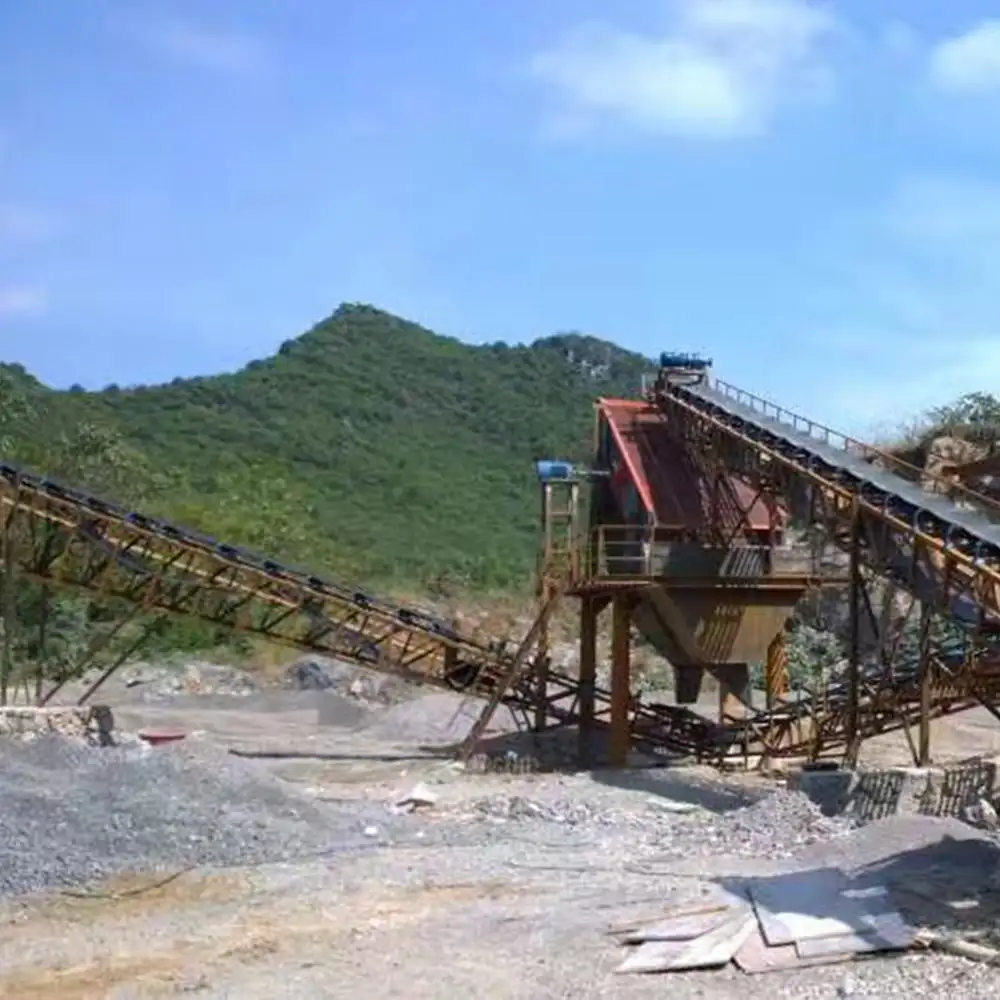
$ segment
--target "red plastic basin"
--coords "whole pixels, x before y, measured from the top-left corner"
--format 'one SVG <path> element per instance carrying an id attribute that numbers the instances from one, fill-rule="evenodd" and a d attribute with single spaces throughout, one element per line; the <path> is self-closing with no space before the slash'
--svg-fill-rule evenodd
<path id="1" fill-rule="evenodd" d="M 156 746 L 178 741 L 184 739 L 186 735 L 183 731 L 153 731 L 145 730 L 138 733 L 139 737 L 150 745 Z"/>

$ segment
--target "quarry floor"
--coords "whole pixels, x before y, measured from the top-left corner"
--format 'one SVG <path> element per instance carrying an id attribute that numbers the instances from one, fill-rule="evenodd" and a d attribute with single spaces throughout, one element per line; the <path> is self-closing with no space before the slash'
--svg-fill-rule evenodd
<path id="1" fill-rule="evenodd" d="M 1000 899 L 987 884 L 1000 859 L 994 839 L 955 818 L 897 815 L 861 826 L 823 817 L 800 795 L 757 775 L 721 775 L 703 766 L 530 774 L 470 772 L 427 749 L 461 735 L 460 701 L 445 694 L 420 694 L 393 704 L 360 706 L 335 691 L 262 690 L 245 694 L 168 691 L 149 696 L 150 685 L 117 683 L 104 692 L 122 731 L 182 728 L 188 738 L 170 747 L 112 750 L 0 745 L 4 814 L 0 822 L 0 870 L 21 872 L 0 896 L 0 997 L 29 1000 L 197 996 L 241 1000 L 373 996 L 406 1000 L 695 997 L 995 997 L 997 970 L 930 951 L 751 977 L 733 969 L 645 976 L 615 975 L 623 953 L 608 927 L 698 899 L 710 885 L 731 878 L 828 865 L 881 873 L 901 890 L 900 905 L 915 922 L 978 928 L 1000 924 Z M 934 750 L 940 761 L 1000 754 L 1000 728 L 984 711 L 934 725 Z M 909 763 L 905 740 L 898 734 L 865 747 L 865 764 Z M 409 811 L 394 805 L 420 784 L 434 801 Z M 940 906 L 943 900 L 965 900 L 958 910 Z"/>

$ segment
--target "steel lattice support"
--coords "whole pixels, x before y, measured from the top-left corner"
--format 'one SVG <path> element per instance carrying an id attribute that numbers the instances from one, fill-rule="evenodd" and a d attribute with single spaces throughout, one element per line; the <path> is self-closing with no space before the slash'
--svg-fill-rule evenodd
<path id="1" fill-rule="evenodd" d="M 16 585 L 15 534 L 16 529 L 14 511 L 6 512 L 0 507 L 0 565 L 2 565 L 2 579 L 0 579 L 0 629 L 2 629 L 2 648 L 0 648 L 0 706 L 7 706 L 13 670 L 13 640 L 16 627 L 15 589 Z"/>
<path id="2" fill-rule="evenodd" d="M 777 699 L 788 695 L 790 684 L 788 669 L 788 657 L 785 636 L 784 632 L 779 632 L 768 646 L 765 668 L 765 688 L 766 702 L 768 709 L 773 708 Z"/>
<path id="3" fill-rule="evenodd" d="M 510 657 L 409 612 L 333 588 L 318 579 L 296 575 L 275 564 L 246 560 L 235 550 L 135 515 L 83 506 L 80 496 L 57 496 L 33 480 L 0 478 L 0 503 L 9 531 L 18 533 L 22 544 L 7 548 L 16 570 L 32 579 L 52 585 L 78 588 L 97 596 L 124 601 L 145 611 L 185 616 L 237 632 L 346 659 L 411 678 L 488 692 L 508 669 Z"/>
<path id="4" fill-rule="evenodd" d="M 82 696 L 87 699 L 165 616 L 184 616 L 235 632 L 343 659 L 411 680 L 484 695 L 519 712 L 560 712 L 558 704 L 576 692 L 576 681 L 550 671 L 549 682 L 558 693 L 540 696 L 534 679 L 539 665 L 536 649 L 560 594 L 550 594 L 529 634 L 513 654 L 505 643 L 483 642 L 457 633 L 444 623 L 415 610 L 388 604 L 359 591 L 349 590 L 178 527 L 146 517 L 0 464 L 0 523 L 3 527 L 4 594 L 11 595 L 14 573 L 49 587 L 77 589 L 96 599 L 129 604 L 132 618 L 147 623 Z M 76 677 L 106 649 L 126 622 L 122 621 L 112 630 L 98 633 L 71 675 Z M 39 703 L 49 703 L 65 681 L 37 693 Z M 0 692 L 5 685 L 4 666 L 10 663 L 9 655 L 0 655 Z M 5 642 L 10 642 L 11 628 L 5 628 Z"/>
<path id="5" fill-rule="evenodd" d="M 846 474 L 821 467 L 805 453 L 798 455 L 755 432 L 747 424 L 688 399 L 682 390 L 665 390 L 656 399 L 688 450 L 739 475 L 749 483 L 769 490 L 786 505 L 795 521 L 825 540 L 826 548 L 845 552 L 850 566 L 850 644 L 847 676 L 818 693 L 805 706 L 780 708 L 759 721 L 759 737 L 772 753 L 796 754 L 807 748 L 811 757 L 837 751 L 854 760 L 860 741 L 880 732 L 901 729 L 909 740 L 915 761 L 929 760 L 929 721 L 981 702 L 992 709 L 1000 695 L 999 661 L 992 633 L 1000 607 L 1000 573 L 992 556 L 971 554 L 942 534 L 932 516 L 921 511 L 909 522 L 887 497 L 847 481 Z M 863 643 L 864 633 L 875 638 Z"/>

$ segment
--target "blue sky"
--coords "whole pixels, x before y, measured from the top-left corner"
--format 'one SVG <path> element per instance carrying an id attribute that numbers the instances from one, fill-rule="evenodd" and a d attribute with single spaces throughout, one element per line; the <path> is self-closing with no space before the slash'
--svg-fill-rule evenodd
<path id="1" fill-rule="evenodd" d="M 829 5 L 815 0 L 507 0 L 496 4 L 459 0 L 162 0 L 0 1 L 0 359 L 20 362 L 52 385 L 128 384 L 231 369 L 273 350 L 345 301 L 368 301 L 468 341 L 522 341 L 569 328 L 597 334 L 636 350 L 699 349 L 713 355 L 719 376 L 849 430 L 869 431 L 966 390 L 1000 388 L 1000 28 L 985 0 L 852 0 Z"/>

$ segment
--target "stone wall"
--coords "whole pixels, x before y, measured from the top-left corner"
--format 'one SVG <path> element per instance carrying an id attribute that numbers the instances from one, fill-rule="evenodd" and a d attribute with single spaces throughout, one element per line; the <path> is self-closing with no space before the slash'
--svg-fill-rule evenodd
<path id="1" fill-rule="evenodd" d="M 110 708 L 106 706 L 68 706 L 48 707 L 10 706 L 0 708 L 0 739 L 31 739 L 50 734 L 56 734 L 87 745 L 101 746 L 110 745 L 113 741 L 114 722 Z"/>

